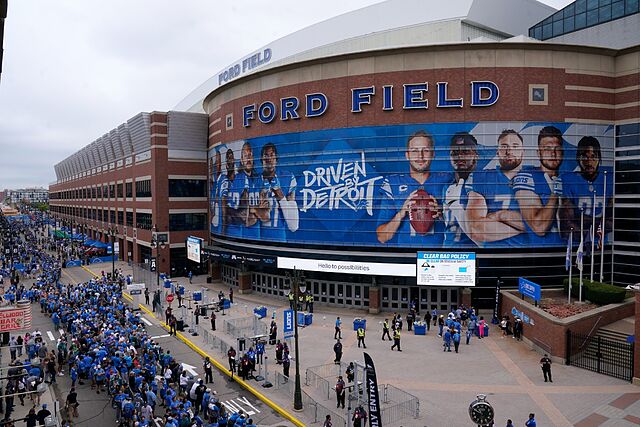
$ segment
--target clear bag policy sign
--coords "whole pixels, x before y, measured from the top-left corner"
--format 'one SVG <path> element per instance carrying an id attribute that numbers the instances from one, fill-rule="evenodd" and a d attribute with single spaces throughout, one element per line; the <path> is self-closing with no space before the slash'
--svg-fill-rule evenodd
<path id="1" fill-rule="evenodd" d="M 440 286 L 475 286 L 476 264 L 476 253 L 452 252 L 418 252 L 417 259 L 417 285 Z"/>

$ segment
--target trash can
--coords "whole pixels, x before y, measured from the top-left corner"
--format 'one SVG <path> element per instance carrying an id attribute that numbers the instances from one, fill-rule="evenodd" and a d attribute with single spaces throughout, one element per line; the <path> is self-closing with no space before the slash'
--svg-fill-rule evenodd
<path id="1" fill-rule="evenodd" d="M 305 326 L 308 326 L 312 324 L 313 318 L 313 314 L 311 313 L 309 313 L 305 315 Z"/>
<path id="2" fill-rule="evenodd" d="M 206 278 L 206 283 L 211 284 L 212 282 L 212 277 L 210 276 Z"/>
<path id="3" fill-rule="evenodd" d="M 176 325 L 176 329 L 179 331 L 183 332 L 184 330 L 184 321 L 182 320 L 177 320 Z"/>
<path id="4" fill-rule="evenodd" d="M 259 308 L 254 308 L 253 312 L 261 319 L 266 317 L 267 315 L 267 309 L 266 307 L 263 307 Z"/>
<path id="5" fill-rule="evenodd" d="M 417 325 L 414 323 L 413 327 L 414 331 L 414 335 L 426 335 L 426 325 Z"/>
<path id="6" fill-rule="evenodd" d="M 354 319 L 353 324 L 353 330 L 356 331 L 361 327 L 366 330 L 366 319 Z"/>
<path id="7" fill-rule="evenodd" d="M 205 316 L 207 316 L 207 307 L 205 306 L 201 306 L 203 307 L 199 307 L 200 315 L 204 317 Z"/>
<path id="8" fill-rule="evenodd" d="M 223 302 L 223 309 L 226 310 L 230 309 L 231 304 L 229 300 L 228 299 L 224 299 Z"/>
<path id="9" fill-rule="evenodd" d="M 202 292 L 193 292 L 193 300 L 197 302 L 202 301 Z"/>
<path id="10" fill-rule="evenodd" d="M 301 312 L 299 312 L 297 313 L 298 317 L 297 320 L 298 326 L 305 326 L 305 313 Z"/>

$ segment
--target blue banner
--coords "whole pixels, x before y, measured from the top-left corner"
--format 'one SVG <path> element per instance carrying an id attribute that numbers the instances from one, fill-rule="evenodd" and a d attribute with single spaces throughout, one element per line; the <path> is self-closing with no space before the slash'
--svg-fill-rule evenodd
<path id="1" fill-rule="evenodd" d="M 284 311 L 283 322 L 283 333 L 285 338 L 289 338 L 289 337 L 293 336 L 294 330 L 294 310 L 288 309 Z"/>
<path id="2" fill-rule="evenodd" d="M 579 230 L 581 208 L 585 213 L 585 222 L 590 223 L 592 215 L 601 219 L 605 207 L 612 210 L 614 133 L 612 125 L 524 122 L 468 122 L 464 123 L 432 123 L 334 129 L 273 135 L 236 141 L 214 147 L 209 151 L 210 229 L 212 235 L 240 239 L 336 246 L 405 247 L 428 249 L 535 247 L 566 247 L 569 230 Z M 611 231 L 612 212 L 606 212 L 605 234 Z M 540 215 L 540 211 L 549 211 L 549 215 Z"/>
<path id="3" fill-rule="evenodd" d="M 532 298 L 535 301 L 540 301 L 541 297 L 541 290 L 540 285 L 521 277 L 519 279 L 519 292 L 524 296 Z"/>
<path id="4" fill-rule="evenodd" d="M 102 257 L 95 257 L 90 259 L 90 264 L 93 264 L 107 262 L 113 262 L 114 258 L 113 256 L 104 256 Z M 114 259 L 117 260 L 117 259 L 118 258 Z"/>

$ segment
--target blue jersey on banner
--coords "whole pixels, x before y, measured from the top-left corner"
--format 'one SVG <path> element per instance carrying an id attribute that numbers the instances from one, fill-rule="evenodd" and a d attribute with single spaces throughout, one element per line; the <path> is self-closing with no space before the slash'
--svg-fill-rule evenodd
<path id="1" fill-rule="evenodd" d="M 545 174 L 545 172 L 538 168 L 528 167 L 519 172 L 513 180 L 513 190 L 514 194 L 521 190 L 534 192 L 540 199 L 542 206 L 546 206 L 553 192 L 553 182 L 549 176 Z M 556 213 L 550 228 L 546 232 L 544 236 L 540 236 L 535 233 L 523 218 L 527 234 L 528 244 L 536 246 L 558 246 L 563 240 L 559 233 L 558 215 L 556 206 Z"/>
<path id="2" fill-rule="evenodd" d="M 571 172 L 561 175 L 563 192 L 562 197 L 570 201 L 576 209 L 575 215 L 579 218 L 580 214 L 580 209 L 584 209 L 584 215 L 593 216 L 593 196 L 594 190 L 596 195 L 595 214 L 596 219 L 602 217 L 602 206 L 603 208 L 602 198 L 604 194 L 604 171 L 607 170 L 607 185 L 606 192 L 608 201 L 613 193 L 613 174 L 610 168 L 605 168 L 601 167 L 595 181 L 589 181 L 584 178 L 580 172 Z"/>
<path id="3" fill-rule="evenodd" d="M 228 221 L 226 225 L 226 231 L 228 235 L 235 237 L 242 237 L 244 227 L 243 222 L 244 218 L 240 218 L 240 214 L 242 195 L 245 190 L 248 190 L 249 182 L 247 175 L 243 173 L 237 173 L 233 180 L 228 180 L 227 203 L 227 209 L 228 209 L 226 221 Z"/>
<path id="4" fill-rule="evenodd" d="M 260 237 L 267 240 L 283 242 L 287 240 L 286 238 L 288 225 L 283 212 L 283 208 L 280 203 L 276 198 L 273 190 L 279 188 L 281 189 L 285 198 L 288 198 L 291 194 L 295 194 L 297 186 L 297 181 L 293 174 L 285 171 L 278 171 L 276 176 L 270 179 L 264 178 L 261 179 L 261 188 L 260 192 L 267 198 L 269 207 L 269 221 L 261 221 L 260 232 Z M 289 209 L 294 209 L 290 206 Z"/>
<path id="5" fill-rule="evenodd" d="M 446 187 L 443 197 L 444 202 L 443 211 L 443 216 L 445 227 L 443 246 L 448 248 L 476 246 L 474 242 L 465 234 L 459 222 L 460 220 L 464 221 L 464 218 L 460 218 L 461 212 L 455 212 L 448 206 L 447 194 L 453 192 L 459 191 L 460 193 L 457 199 L 460 204 L 462 209 L 466 209 L 468 202 L 468 195 L 467 188 L 463 180 L 462 184 L 456 183 L 450 185 Z"/>
<path id="6" fill-rule="evenodd" d="M 247 186 L 248 208 L 254 208 L 258 206 L 260 201 L 259 197 L 262 184 L 262 178 L 260 177 L 247 175 L 245 171 L 240 174 L 246 180 Z M 260 224 L 257 222 L 250 227 L 244 226 L 242 232 L 242 237 L 255 240 L 260 238 Z"/>
<path id="7" fill-rule="evenodd" d="M 227 198 L 228 190 L 228 182 L 226 174 L 221 174 L 213 184 L 213 188 L 211 190 L 210 200 L 211 208 L 211 231 L 217 233 L 222 233 L 223 220 L 222 217 L 222 204 L 223 196 Z"/>
<path id="8" fill-rule="evenodd" d="M 412 192 L 422 189 L 437 199 L 438 205 L 442 208 L 442 195 L 446 187 L 453 181 L 452 173 L 431 173 L 425 183 L 421 184 L 408 174 L 386 176 L 380 187 L 381 199 L 378 218 L 378 226 L 388 223 L 402 207 L 406 200 Z M 443 241 L 445 228 L 444 223 L 441 219 L 436 219 L 433 227 L 424 235 L 419 235 L 411 226 L 408 215 L 406 215 L 394 236 L 388 243 L 399 245 L 429 246 L 440 247 Z"/>
<path id="9" fill-rule="evenodd" d="M 466 183 L 467 192 L 475 192 L 483 196 L 485 200 L 488 214 L 494 213 L 503 210 L 511 210 L 519 213 L 519 207 L 512 186 L 512 180 L 505 176 L 497 165 L 495 170 L 485 170 L 472 173 Z M 478 246 L 483 247 L 499 247 L 524 246 L 528 243 L 526 233 L 521 233 L 515 236 L 493 242 L 478 242 Z"/>

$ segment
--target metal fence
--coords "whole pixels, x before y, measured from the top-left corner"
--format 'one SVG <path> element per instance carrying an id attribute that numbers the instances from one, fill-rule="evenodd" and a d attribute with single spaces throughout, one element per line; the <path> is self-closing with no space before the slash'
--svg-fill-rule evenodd
<path id="1" fill-rule="evenodd" d="M 419 418 L 419 399 L 415 396 L 391 385 L 387 384 L 382 386 L 382 404 L 381 417 L 384 423 L 390 424 L 409 417 Z"/>
<path id="2" fill-rule="evenodd" d="M 236 338 L 249 337 L 260 335 L 267 335 L 267 325 L 260 321 L 256 316 L 252 315 L 253 316 L 226 320 L 223 321 L 223 328 L 224 332 Z"/>
<path id="3" fill-rule="evenodd" d="M 133 279 L 134 283 L 145 283 L 149 289 L 156 289 L 157 285 L 157 279 L 156 272 L 151 272 L 149 269 L 149 265 L 144 263 L 132 263 Z"/>
<path id="4" fill-rule="evenodd" d="M 343 375 L 348 365 L 342 361 L 340 364 L 331 364 L 323 365 L 307 368 L 305 372 L 305 385 L 312 387 L 318 390 L 322 396 L 328 399 L 332 399 L 332 388 L 335 383 L 335 380 L 337 376 Z"/>
<path id="5" fill-rule="evenodd" d="M 566 343 L 566 365 L 572 365 L 603 374 L 628 381 L 632 380 L 634 373 L 633 365 L 634 351 L 634 344 L 615 340 L 599 336 L 591 336 L 579 334 L 567 330 Z"/>
<path id="6" fill-rule="evenodd" d="M 216 350 L 226 356 L 228 351 L 231 346 L 228 343 L 216 336 L 211 333 L 206 329 L 202 329 L 202 336 L 206 346 L 213 350 Z"/>

